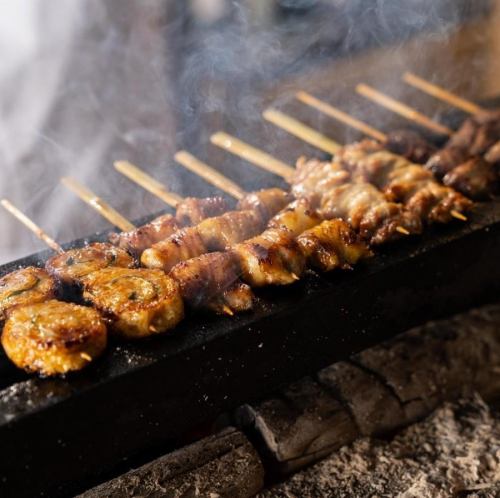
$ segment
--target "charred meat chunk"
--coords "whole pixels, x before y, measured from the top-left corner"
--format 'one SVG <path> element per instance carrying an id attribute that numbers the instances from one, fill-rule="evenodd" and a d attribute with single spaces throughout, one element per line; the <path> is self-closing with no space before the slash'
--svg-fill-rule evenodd
<path id="1" fill-rule="evenodd" d="M 174 266 L 168 275 L 178 282 L 182 296 L 186 303 L 195 308 L 207 308 L 219 313 L 229 313 L 250 310 L 253 306 L 253 294 L 249 286 L 241 282 L 238 275 L 239 271 L 235 255 L 228 252 L 213 252 L 181 262 Z"/>
<path id="2" fill-rule="evenodd" d="M 384 144 L 389 151 L 402 156 L 415 163 L 420 164 L 425 164 L 430 157 L 436 152 L 436 147 L 416 132 L 411 130 L 395 130 L 387 134 L 387 138 Z"/>

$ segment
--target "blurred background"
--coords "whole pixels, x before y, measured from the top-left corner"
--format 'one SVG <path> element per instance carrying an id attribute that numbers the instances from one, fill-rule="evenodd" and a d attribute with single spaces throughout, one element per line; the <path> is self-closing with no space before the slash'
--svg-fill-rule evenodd
<path id="1" fill-rule="evenodd" d="M 62 175 L 73 176 L 100 195 L 130 220 L 165 209 L 165 205 L 117 173 L 112 167 L 113 160 L 128 158 L 181 195 L 207 195 L 215 191 L 195 176 L 182 170 L 173 160 L 174 151 L 184 147 L 249 189 L 272 185 L 277 179 L 209 145 L 208 136 L 222 128 L 292 164 L 299 154 L 319 155 L 317 151 L 262 120 L 261 113 L 269 105 L 281 108 L 341 142 L 358 139 L 360 135 L 293 100 L 296 90 L 304 89 L 384 130 L 404 126 L 405 122 L 354 94 L 354 86 L 361 81 L 375 86 L 435 117 L 447 111 L 447 106 L 401 83 L 402 72 L 409 70 L 474 100 L 500 95 L 500 0 L 169 0 L 109 0 L 105 2 L 98 0 L 12 0 L 2 3 L 0 21 L 0 195 L 11 200 L 61 243 L 112 227 L 58 182 Z M 44 248 L 43 244 L 1 209 L 0 264 Z"/>

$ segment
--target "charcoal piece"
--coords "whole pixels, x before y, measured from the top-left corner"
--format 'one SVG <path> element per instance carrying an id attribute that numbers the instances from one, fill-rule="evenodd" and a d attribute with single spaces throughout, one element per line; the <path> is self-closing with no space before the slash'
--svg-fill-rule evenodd
<path id="1" fill-rule="evenodd" d="M 323 457 L 355 438 L 358 434 L 356 427 L 348 412 L 335 398 L 310 377 L 292 384 L 278 396 L 255 406 L 245 405 L 238 409 L 236 415 L 239 425 L 257 437 L 276 470 L 282 473 L 291 472 Z"/>
<path id="2" fill-rule="evenodd" d="M 159 458 L 141 467 L 83 493 L 79 498 L 118 498 L 133 497 L 150 498 L 154 497 L 175 498 L 185 498 L 199 496 L 212 496 L 220 498 L 245 498 L 255 495 L 263 486 L 264 471 L 258 455 L 242 433 L 233 428 L 228 429 L 172 453 Z"/>
<path id="3" fill-rule="evenodd" d="M 386 386 L 377 377 L 354 364 L 349 362 L 339 362 L 324 369 L 318 373 L 318 381 L 326 388 L 336 391 L 340 397 L 349 408 L 362 435 L 380 434 L 395 429 L 405 423 L 404 411 L 397 397 L 391 392 L 390 388 Z"/>

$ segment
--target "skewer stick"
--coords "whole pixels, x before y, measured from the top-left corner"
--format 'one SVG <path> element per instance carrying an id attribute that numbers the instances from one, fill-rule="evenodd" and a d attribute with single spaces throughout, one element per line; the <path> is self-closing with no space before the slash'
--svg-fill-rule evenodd
<path id="1" fill-rule="evenodd" d="M 436 133 L 450 136 L 454 132 L 449 128 L 436 122 L 409 106 L 384 94 L 369 86 L 364 84 L 359 84 L 355 87 L 357 92 L 370 100 L 408 119 L 413 121 L 422 126 Z"/>
<path id="2" fill-rule="evenodd" d="M 49 247 L 55 251 L 59 253 L 64 252 L 63 248 L 44 231 L 39 227 L 29 218 L 9 201 L 6 199 L 2 199 L 0 202 L 4 208 L 8 211 L 18 220 L 23 224 L 30 230 L 41 240 Z"/>
<path id="3" fill-rule="evenodd" d="M 208 165 L 199 160 L 194 156 L 185 150 L 181 150 L 176 153 L 174 157 L 176 161 L 189 170 L 198 175 L 213 185 L 239 200 L 243 198 L 246 192 L 238 185 Z"/>
<path id="4" fill-rule="evenodd" d="M 86 203 L 92 207 L 110 222 L 124 232 L 134 230 L 136 227 L 104 201 L 74 179 L 69 177 L 62 177 L 61 182 L 72 191 Z"/>
<path id="5" fill-rule="evenodd" d="M 224 132 L 220 131 L 209 137 L 212 143 L 238 156 L 263 169 L 286 179 L 291 177 L 295 171 L 293 167 L 275 158 L 269 154 L 246 143 Z"/>
<path id="6" fill-rule="evenodd" d="M 460 212 L 456 211 L 457 210 L 452 210 L 450 213 L 453 217 L 459 220 L 463 221 L 467 221 L 467 217 Z"/>
<path id="7" fill-rule="evenodd" d="M 405 72 L 402 78 L 404 82 L 424 92 L 453 106 L 471 114 L 476 114 L 484 110 L 484 108 L 445 89 L 439 86 L 429 82 L 410 72 Z"/>
<path id="8" fill-rule="evenodd" d="M 331 117 L 361 132 L 366 135 L 383 142 L 387 140 L 387 135 L 377 129 L 358 119 L 323 101 L 304 91 L 300 91 L 296 94 L 296 98 L 303 103 L 310 106 Z"/>
<path id="9" fill-rule="evenodd" d="M 314 146 L 332 155 L 336 153 L 341 146 L 336 142 L 299 121 L 275 109 L 270 108 L 264 111 L 263 115 L 265 119 L 293 135 Z"/>
<path id="10" fill-rule="evenodd" d="M 165 202 L 167 204 L 175 208 L 182 199 L 180 196 L 167 190 L 165 186 L 139 168 L 128 161 L 121 160 L 114 162 L 115 169 L 134 182 Z"/>

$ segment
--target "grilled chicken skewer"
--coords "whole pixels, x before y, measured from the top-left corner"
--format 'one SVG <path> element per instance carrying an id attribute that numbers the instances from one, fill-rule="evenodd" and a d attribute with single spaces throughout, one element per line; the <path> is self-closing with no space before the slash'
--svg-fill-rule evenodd
<path id="1" fill-rule="evenodd" d="M 300 101 L 337 120 L 347 125 L 380 142 L 390 151 L 403 156 L 415 163 L 425 163 L 437 148 L 417 133 L 411 130 L 396 130 L 386 133 L 384 133 L 370 125 L 323 101 L 304 91 L 301 91 L 296 94 L 296 98 Z"/>
<path id="2" fill-rule="evenodd" d="M 110 244 L 102 243 L 92 243 L 80 248 L 69 249 L 65 251 L 39 227 L 10 202 L 4 199 L 1 204 L 15 217 L 51 248 L 56 250 L 58 254 L 48 259 L 46 263 L 46 271 L 55 279 L 65 285 L 71 286 L 78 285 L 81 279 L 88 274 L 99 269 L 110 267 L 134 267 L 134 260 L 127 252 Z M 27 277 L 22 273 L 17 277 L 13 278 L 13 281 L 26 278 L 32 279 L 32 275 Z"/>
<path id="3" fill-rule="evenodd" d="M 10 313 L 11 309 L 52 299 L 55 295 L 56 281 L 50 274 L 54 276 L 64 284 L 78 284 L 84 287 L 84 298 L 100 311 L 111 326 L 113 331 L 125 337 L 141 337 L 167 331 L 176 325 L 183 318 L 183 304 L 178 284 L 162 272 L 134 268 L 134 259 L 124 250 L 106 243 L 96 243 L 84 247 L 62 252 L 48 260 L 46 264 L 48 272 L 37 268 L 27 268 L 10 273 L 0 280 L 0 309 L 2 317 Z M 28 226 L 38 234 L 42 231 L 30 220 Z M 20 212 L 11 206 L 10 212 L 16 214 Z M 23 215 L 20 219 L 24 222 L 27 218 Z"/>
<path id="4" fill-rule="evenodd" d="M 444 184 L 474 199 L 484 199 L 496 194 L 499 186 L 500 168 L 500 112 L 483 109 L 455 96 L 452 96 L 456 105 L 457 99 L 462 108 L 467 107 L 469 112 L 474 111 L 474 115 L 465 120 L 458 131 L 454 132 L 422 115 L 413 109 L 365 85 L 358 85 L 357 91 L 374 102 L 392 110 L 407 118 L 415 121 L 432 131 L 450 136 L 449 140 L 442 149 L 436 151 L 428 157 L 425 163 L 426 168 L 433 172 Z M 402 136 L 399 145 L 393 140 L 393 145 L 388 147 L 392 152 L 408 154 L 408 145 L 412 142 L 411 137 Z M 422 162 L 426 155 L 418 153 L 416 157 L 406 156 L 417 162 Z M 423 151 L 423 145 L 419 145 L 416 150 Z M 415 77 L 411 75 L 413 85 Z M 446 101 L 452 98 L 448 95 Z"/>
<path id="5" fill-rule="evenodd" d="M 336 156 L 337 160 L 350 171 L 355 180 L 368 181 L 384 191 L 387 196 L 394 201 L 403 203 L 407 210 L 418 214 L 422 221 L 428 223 L 447 223 L 453 218 L 466 219 L 462 213 L 472 208 L 472 202 L 454 189 L 439 184 L 430 171 L 420 165 L 414 164 L 402 157 L 389 152 L 378 143 L 367 139 L 360 142 L 343 147 Z"/>
<path id="6" fill-rule="evenodd" d="M 350 179 L 350 173 L 336 163 L 316 160 L 306 161 L 300 158 L 297 164 L 297 169 L 290 168 L 291 172 L 285 171 L 279 175 L 293 185 L 292 192 L 297 198 L 306 197 L 312 200 L 315 207 L 319 206 L 323 197 L 326 204 L 326 194 L 330 195 L 332 201 L 321 214 L 325 218 L 339 217 L 353 224 L 354 228 L 362 233 L 364 238 L 372 244 L 378 244 L 397 239 L 404 235 L 420 233 L 422 228 L 420 220 L 413 214 L 406 211 L 401 204 L 388 201 L 383 194 L 370 184 L 358 182 L 355 186 Z M 263 169 L 276 173 L 274 169 L 268 168 L 266 163 L 260 160 L 261 151 L 223 132 L 219 132 L 211 137 L 212 142 L 234 154 L 244 158 Z M 331 212 L 332 207 L 337 201 L 333 202 L 334 191 L 343 196 L 342 210 Z M 350 206 L 345 203 L 349 199 L 351 192 L 354 196 Z"/>

